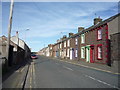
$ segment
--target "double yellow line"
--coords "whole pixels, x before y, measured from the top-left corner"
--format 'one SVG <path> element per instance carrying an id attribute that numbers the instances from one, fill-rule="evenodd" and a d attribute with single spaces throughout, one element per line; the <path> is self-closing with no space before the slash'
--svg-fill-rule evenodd
<path id="1" fill-rule="evenodd" d="M 33 82 L 32 84 L 33 79 L 34 75 L 35 77 L 35 69 L 34 62 L 31 63 L 30 72 L 30 90 L 32 87 Z"/>

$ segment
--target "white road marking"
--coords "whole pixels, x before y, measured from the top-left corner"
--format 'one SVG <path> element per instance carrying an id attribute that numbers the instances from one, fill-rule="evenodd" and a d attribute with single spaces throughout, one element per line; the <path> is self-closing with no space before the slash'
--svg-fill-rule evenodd
<path id="1" fill-rule="evenodd" d="M 120 89 L 120 88 L 119 88 L 115 86 L 105 82 L 95 78 L 88 75 L 85 75 L 85 76 L 90 78 L 101 83 L 102 83 L 111 87 Z"/>
<path id="2" fill-rule="evenodd" d="M 63 67 L 69 70 L 73 71 L 74 70 L 68 67 L 64 66 Z"/>
<path id="3" fill-rule="evenodd" d="M 55 64 L 60 65 L 58 63 Z"/>

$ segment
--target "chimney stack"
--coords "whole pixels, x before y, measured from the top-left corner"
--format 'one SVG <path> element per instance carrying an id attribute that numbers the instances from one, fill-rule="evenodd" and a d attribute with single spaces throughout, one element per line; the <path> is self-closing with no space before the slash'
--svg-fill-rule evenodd
<path id="1" fill-rule="evenodd" d="M 102 20 L 99 16 L 98 18 L 94 18 L 94 25 L 95 25 L 101 22 Z"/>
<path id="2" fill-rule="evenodd" d="M 16 36 L 18 39 L 18 31 L 16 31 Z"/>
<path id="3" fill-rule="evenodd" d="M 57 43 L 61 41 L 59 40 L 58 38 Z"/>
<path id="4" fill-rule="evenodd" d="M 62 39 L 63 40 L 67 38 L 67 36 L 65 34 Z"/>
<path id="5" fill-rule="evenodd" d="M 75 34 L 73 33 L 69 33 L 69 37 L 73 36 Z"/>
<path id="6" fill-rule="evenodd" d="M 83 29 L 84 31 L 84 27 L 78 27 L 78 32 L 82 31 Z"/>

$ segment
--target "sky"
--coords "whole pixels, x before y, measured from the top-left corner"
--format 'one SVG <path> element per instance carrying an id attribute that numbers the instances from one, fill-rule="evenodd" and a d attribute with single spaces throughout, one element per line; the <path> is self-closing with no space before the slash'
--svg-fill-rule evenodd
<path id="1" fill-rule="evenodd" d="M 13 16 L 12 27 L 11 36 L 14 36 L 16 33 L 16 31 L 19 31 L 19 38 L 25 41 L 32 50 L 33 51 L 38 51 L 49 44 L 53 44 L 56 43 L 57 39 L 60 39 L 63 35 L 67 35 L 68 37 L 68 33 L 72 32 L 73 33 L 77 33 L 78 31 L 78 27 L 82 27 L 87 28 L 93 25 L 93 19 L 100 16 L 100 18 L 102 18 L 104 20 L 118 13 L 118 3 L 116 2 L 15 2 L 14 5 L 13 12 Z M 3 35 L 7 36 L 8 30 L 9 14 L 10 6 L 10 2 L 2 2 L 2 34 L 0 34 L 1 37 Z"/>

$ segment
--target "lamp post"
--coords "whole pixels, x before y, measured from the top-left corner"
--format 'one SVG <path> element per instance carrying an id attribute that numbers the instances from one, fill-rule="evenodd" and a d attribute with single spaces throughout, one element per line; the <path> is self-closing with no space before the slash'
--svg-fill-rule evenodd
<path id="1" fill-rule="evenodd" d="M 7 53 L 6 57 L 7 61 L 6 62 L 7 65 L 5 66 L 8 66 L 9 55 L 10 49 L 10 40 L 11 34 L 12 22 L 13 9 L 14 5 L 14 0 L 11 0 L 10 11 L 9 21 L 8 28 L 8 35 L 7 42 L 6 53 L 7 51 L 6 55 Z"/>

